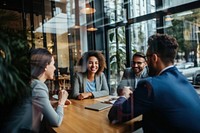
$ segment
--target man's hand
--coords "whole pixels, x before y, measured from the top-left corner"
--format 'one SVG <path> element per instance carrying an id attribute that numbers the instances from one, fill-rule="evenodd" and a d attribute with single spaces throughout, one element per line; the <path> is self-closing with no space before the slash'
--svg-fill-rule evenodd
<path id="1" fill-rule="evenodd" d="M 123 90 L 122 88 L 121 96 L 123 96 L 127 98 L 128 99 L 133 92 L 132 93 L 131 87 L 127 86 L 124 86 Z"/>

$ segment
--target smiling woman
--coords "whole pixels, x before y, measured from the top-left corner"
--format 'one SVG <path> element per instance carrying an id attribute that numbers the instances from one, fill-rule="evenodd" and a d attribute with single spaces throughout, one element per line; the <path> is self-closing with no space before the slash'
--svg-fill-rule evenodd
<path id="1" fill-rule="evenodd" d="M 78 99 L 81 100 L 87 98 L 93 98 L 100 97 L 104 96 L 109 95 L 109 91 L 105 75 L 104 75 L 103 71 L 106 67 L 106 65 L 105 58 L 101 52 L 97 51 L 90 51 L 84 53 L 78 63 L 78 64 L 81 68 L 81 72 L 79 72 L 75 73 L 73 87 L 72 94 L 72 98 Z"/>

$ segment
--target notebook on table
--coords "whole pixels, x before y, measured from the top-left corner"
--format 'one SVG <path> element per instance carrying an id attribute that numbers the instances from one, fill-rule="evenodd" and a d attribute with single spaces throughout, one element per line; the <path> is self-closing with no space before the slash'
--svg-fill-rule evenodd
<path id="1" fill-rule="evenodd" d="M 98 102 L 99 103 L 92 104 L 84 107 L 87 109 L 98 111 L 100 111 L 104 109 L 108 108 L 112 106 L 112 104 L 110 104 Z"/>

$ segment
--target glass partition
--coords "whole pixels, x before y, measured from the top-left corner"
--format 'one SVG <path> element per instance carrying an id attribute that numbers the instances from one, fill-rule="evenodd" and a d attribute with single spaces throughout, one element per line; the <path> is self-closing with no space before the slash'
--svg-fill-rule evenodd
<path id="1" fill-rule="evenodd" d="M 103 51 L 110 62 L 108 62 L 109 67 L 106 73 L 110 81 L 111 88 L 115 88 L 121 78 L 123 69 L 130 66 L 127 62 L 130 58 L 127 54 L 139 51 L 146 52 L 147 46 L 147 40 L 149 36 L 157 32 L 162 33 L 166 33 L 175 36 L 178 40 L 180 46 L 176 61 L 176 63 L 187 62 L 195 66 L 199 66 L 200 62 L 199 59 L 200 55 L 199 48 L 199 12 L 200 10 L 198 6 L 199 2 L 198 0 L 184 0 L 180 1 L 174 0 L 105 0 L 101 1 L 87 0 L 33 0 L 20 2 L 9 0 L 3 0 L 0 5 L 0 17 L 1 19 L 0 26 L 12 28 L 16 30 L 23 30 L 31 47 L 45 47 L 52 53 L 53 53 L 56 59 L 56 68 L 64 68 L 68 67 L 68 71 L 71 77 L 77 69 L 77 63 L 82 54 L 90 49 Z M 89 12 L 85 11 L 89 8 Z"/>
<path id="2" fill-rule="evenodd" d="M 121 79 L 123 72 L 123 71 L 126 67 L 126 42 L 125 31 L 125 27 L 120 27 L 118 28 L 109 30 L 108 32 L 109 44 L 109 48 L 110 68 L 110 82 L 111 94 L 116 93 L 115 90 L 117 86 Z"/>

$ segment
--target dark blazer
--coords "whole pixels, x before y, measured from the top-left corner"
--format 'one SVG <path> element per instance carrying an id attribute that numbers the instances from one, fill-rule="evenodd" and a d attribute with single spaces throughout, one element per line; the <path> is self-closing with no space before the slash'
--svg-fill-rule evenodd
<path id="1" fill-rule="evenodd" d="M 137 87 L 132 96 L 128 100 L 124 97 L 120 97 L 114 104 L 112 108 L 111 108 L 109 112 L 108 117 L 111 122 L 123 122 L 128 120 L 139 115 L 143 114 L 143 129 L 145 133 L 172 133 L 176 132 L 185 133 L 200 133 L 200 128 L 199 124 L 200 120 L 200 99 L 197 93 L 194 88 L 182 74 L 178 71 L 176 67 L 171 67 L 162 72 L 159 76 L 151 77 L 144 79 L 139 82 Z"/>
<path id="2" fill-rule="evenodd" d="M 85 87 L 86 89 L 87 78 L 87 74 L 82 73 L 78 72 L 76 74 L 75 72 L 73 86 L 72 94 L 72 98 L 77 98 L 77 96 L 81 93 L 86 92 Z M 109 89 L 107 83 L 106 77 L 105 77 L 104 73 L 99 74 L 101 75 L 95 76 L 96 86 L 96 91 L 92 93 L 94 97 L 95 98 L 109 95 Z"/>

